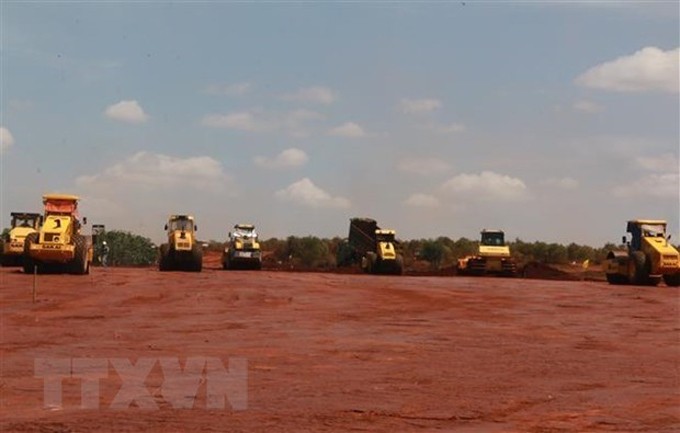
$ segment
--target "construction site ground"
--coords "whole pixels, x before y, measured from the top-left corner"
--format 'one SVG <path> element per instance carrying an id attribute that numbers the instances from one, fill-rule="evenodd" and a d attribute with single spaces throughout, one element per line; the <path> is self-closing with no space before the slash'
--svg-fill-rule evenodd
<path id="1" fill-rule="evenodd" d="M 152 268 L 93 268 L 90 276 L 38 275 L 35 304 L 32 300 L 33 277 L 13 268 L 0 268 L 1 346 L 0 431 L 5 432 L 447 432 L 680 432 L 680 314 L 678 289 L 607 285 L 598 281 L 486 278 L 446 276 L 376 276 L 352 274 L 263 271 L 221 271 L 217 259 L 207 263 L 202 273 L 160 272 Z M 157 407 L 151 409 L 138 407 L 110 408 L 123 382 L 110 365 L 110 377 L 100 380 L 98 408 L 81 409 L 81 381 L 69 378 L 62 381 L 62 405 L 44 407 L 44 382 L 34 371 L 35 359 L 162 359 L 203 357 L 247 360 L 247 408 L 207 408 L 205 380 L 190 408 L 175 408 L 164 399 L 162 370 L 156 364 L 144 382 Z"/>

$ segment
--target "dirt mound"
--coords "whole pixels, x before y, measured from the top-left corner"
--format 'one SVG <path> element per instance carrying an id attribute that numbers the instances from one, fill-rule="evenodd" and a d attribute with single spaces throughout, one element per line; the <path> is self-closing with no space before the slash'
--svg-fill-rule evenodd
<path id="1" fill-rule="evenodd" d="M 519 274 L 524 278 L 534 279 L 557 280 L 575 281 L 582 279 L 578 275 L 561 270 L 554 266 L 538 262 L 529 262 L 521 268 Z"/>

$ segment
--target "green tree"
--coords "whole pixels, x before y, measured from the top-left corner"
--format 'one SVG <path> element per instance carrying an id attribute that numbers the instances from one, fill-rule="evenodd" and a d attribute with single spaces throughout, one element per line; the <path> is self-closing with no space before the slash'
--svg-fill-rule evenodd
<path id="1" fill-rule="evenodd" d="M 108 262 L 110 266 L 147 266 L 155 263 L 158 255 L 157 247 L 153 244 L 149 238 L 133 234 L 129 232 L 113 230 L 104 232 L 99 235 L 95 247 L 95 254 L 100 254 L 102 242 L 106 241 L 109 247 Z"/>
<path id="2" fill-rule="evenodd" d="M 292 236 L 287 238 L 287 249 L 288 257 L 295 263 L 307 267 L 330 267 L 335 263 L 335 259 L 331 253 L 328 240 L 324 240 L 313 236 L 297 237 Z"/>
<path id="3" fill-rule="evenodd" d="M 439 269 L 442 262 L 446 256 L 448 249 L 445 245 L 445 242 L 441 239 L 436 240 L 427 240 L 422 243 L 422 248 L 420 253 L 420 257 L 430 263 L 433 269 Z"/>
<path id="4" fill-rule="evenodd" d="M 464 237 L 454 241 L 451 250 L 452 257 L 454 260 L 460 258 L 471 255 L 477 254 L 479 245 L 479 241 L 474 241 Z"/>

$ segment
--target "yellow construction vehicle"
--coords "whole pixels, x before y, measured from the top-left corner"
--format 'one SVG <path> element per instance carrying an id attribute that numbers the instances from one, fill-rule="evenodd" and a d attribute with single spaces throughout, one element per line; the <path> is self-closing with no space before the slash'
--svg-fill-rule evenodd
<path id="1" fill-rule="evenodd" d="M 222 261 L 223 269 L 247 269 L 260 270 L 262 265 L 261 250 L 257 232 L 255 230 L 255 226 L 251 224 L 236 224 L 233 229 L 229 234 L 229 238 L 222 255 Z"/>
<path id="2" fill-rule="evenodd" d="M 44 212 L 44 221 L 39 231 L 27 235 L 24 242 L 23 267 L 25 273 L 34 273 L 34 267 L 38 271 L 65 272 L 77 274 L 88 274 L 93 255 L 91 237 L 81 234 L 81 225 L 86 223 L 86 219 L 81 223 L 77 210 L 79 196 L 64 194 L 47 194 L 43 196 Z"/>
<path id="3" fill-rule="evenodd" d="M 481 231 L 481 240 L 479 244 L 477 255 L 468 256 L 458 259 L 457 264 L 457 272 L 462 275 L 472 275 L 476 276 L 493 274 L 505 276 L 516 276 L 517 272 L 517 267 L 515 262 L 511 255 L 509 246 L 505 242 L 503 230 L 487 230 L 485 229 Z"/>
<path id="4" fill-rule="evenodd" d="M 631 236 L 630 242 L 625 235 L 622 240 L 628 247 L 627 251 L 616 250 L 608 252 L 607 258 L 604 265 L 607 281 L 611 284 L 657 285 L 663 279 L 667 286 L 675 287 L 680 286 L 680 253 L 669 243 L 670 235 L 666 235 L 667 221 L 659 220 L 641 220 L 628 220 L 627 231 Z"/>
<path id="5" fill-rule="evenodd" d="M 15 212 L 11 212 L 11 228 L 3 241 L 2 257 L 1 260 L 3 266 L 21 266 L 23 261 L 24 243 L 26 236 L 32 233 L 37 233 L 42 223 L 42 215 L 37 213 Z"/>
<path id="6" fill-rule="evenodd" d="M 403 259 L 397 250 L 396 231 L 389 229 L 381 229 L 375 220 L 368 218 L 351 218 L 349 232 L 347 241 L 339 245 L 336 260 L 339 267 L 360 263 L 363 270 L 368 273 L 401 275 L 403 271 Z"/>
<path id="7" fill-rule="evenodd" d="M 198 272 L 202 271 L 202 246 L 196 239 L 195 233 L 198 229 L 194 221 L 193 216 L 187 215 L 170 215 L 168 223 L 164 226 L 167 233 L 168 242 L 160 245 L 159 271 L 184 270 Z"/>

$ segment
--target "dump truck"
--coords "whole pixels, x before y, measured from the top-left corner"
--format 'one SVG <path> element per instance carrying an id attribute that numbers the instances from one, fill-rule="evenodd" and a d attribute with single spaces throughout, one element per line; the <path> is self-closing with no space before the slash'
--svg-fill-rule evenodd
<path id="1" fill-rule="evenodd" d="M 260 270 L 262 266 L 261 250 L 254 224 L 236 224 L 228 235 L 228 239 L 222 255 L 222 265 L 224 270 L 235 269 L 245 269 Z"/>
<path id="2" fill-rule="evenodd" d="M 481 239 L 476 254 L 458 259 L 457 264 L 457 272 L 462 275 L 480 276 L 487 275 L 516 276 L 517 272 L 517 265 L 511 255 L 509 246 L 505 242 L 505 236 L 503 230 L 489 230 L 485 229 L 481 231 Z"/>
<path id="3" fill-rule="evenodd" d="M 627 232 L 631 235 L 629 241 L 626 236 L 621 237 L 623 244 L 627 245 L 627 250 L 613 250 L 608 252 L 604 266 L 607 281 L 611 284 L 620 285 L 626 284 L 656 286 L 663 279 L 667 286 L 674 287 L 680 286 L 680 252 L 670 244 L 670 235 L 666 234 L 667 223 L 663 220 L 649 220 L 639 219 L 628 221 L 627 226 Z"/>
<path id="4" fill-rule="evenodd" d="M 44 210 L 43 223 L 38 231 L 27 235 L 24 242 L 23 269 L 25 273 L 41 272 L 46 271 L 79 274 L 88 274 L 93 256 L 92 238 L 81 233 L 82 225 L 86 224 L 86 217 L 81 221 L 78 214 L 79 196 L 67 194 L 45 194 L 43 198 Z"/>
<path id="5" fill-rule="evenodd" d="M 403 259 L 397 250 L 396 231 L 389 229 L 381 229 L 374 219 L 366 218 L 350 218 L 349 235 L 347 241 L 340 245 L 338 249 L 337 260 L 338 266 L 347 266 L 358 262 L 366 273 L 402 275 L 403 271 Z"/>
<path id="6" fill-rule="evenodd" d="M 3 240 L 2 255 L 0 262 L 4 266 L 21 266 L 23 262 L 24 244 L 26 236 L 32 233 L 37 233 L 42 223 L 42 215 L 38 213 L 18 212 L 11 212 L 11 228 Z"/>
<path id="7" fill-rule="evenodd" d="M 196 239 L 195 233 L 198 229 L 194 221 L 194 217 L 190 215 L 171 215 L 167 223 L 164 228 L 167 233 L 167 237 L 168 241 L 160 246 L 159 269 L 161 271 L 183 270 L 187 271 L 198 272 L 202 271 L 202 258 L 203 254 L 202 245 Z"/>

